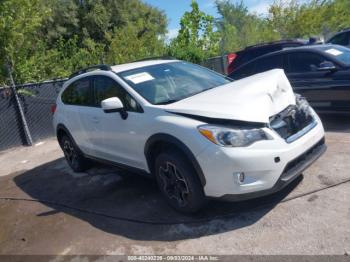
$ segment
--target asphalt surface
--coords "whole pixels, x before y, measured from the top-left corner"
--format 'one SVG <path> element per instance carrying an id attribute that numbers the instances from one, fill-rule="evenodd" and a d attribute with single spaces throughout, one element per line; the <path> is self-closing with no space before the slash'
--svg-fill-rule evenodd
<path id="1" fill-rule="evenodd" d="M 342 255 L 350 253 L 350 117 L 322 116 L 327 131 L 326 138 L 328 151 L 296 181 L 281 192 L 264 198 L 237 203 L 228 203 L 211 201 L 203 211 L 194 216 L 180 215 L 167 206 L 160 195 L 154 181 L 110 167 L 98 165 L 85 173 L 74 173 L 69 169 L 55 140 L 47 140 L 32 147 L 24 147 L 0 153 L 0 254 L 172 254 L 176 255 L 189 254 L 263 254 L 267 255 L 288 254 L 335 254 Z"/>

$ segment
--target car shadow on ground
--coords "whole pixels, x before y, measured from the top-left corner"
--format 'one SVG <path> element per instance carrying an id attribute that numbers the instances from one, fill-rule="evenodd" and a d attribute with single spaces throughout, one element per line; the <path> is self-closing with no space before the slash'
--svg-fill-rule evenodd
<path id="1" fill-rule="evenodd" d="M 13 179 L 18 188 L 30 196 L 52 209 L 48 212 L 37 214 L 37 216 L 53 216 L 58 213 L 65 213 L 87 222 L 93 226 L 108 233 L 124 236 L 132 239 L 148 241 L 173 241 L 198 237 L 226 232 L 253 225 L 268 213 L 290 193 L 302 181 L 302 175 L 283 190 L 273 195 L 249 201 L 231 203 L 211 200 L 203 210 L 197 214 L 189 216 L 179 214 L 168 206 L 160 194 L 154 180 L 126 172 L 112 167 L 100 166 L 91 169 L 85 173 L 75 173 L 70 170 L 64 159 L 60 158 L 54 161 L 46 163 L 31 170 L 15 175 Z M 319 114 L 327 131 L 350 133 L 350 125 L 349 116 Z"/>
<path id="2" fill-rule="evenodd" d="M 270 211 L 300 183 L 302 176 L 282 191 L 276 194 L 259 199 L 235 203 L 215 201 L 211 200 L 203 210 L 197 214 L 189 216 L 180 214 L 170 208 L 163 199 L 158 190 L 154 180 L 121 171 L 112 167 L 98 166 L 85 173 L 73 173 L 62 158 L 17 175 L 13 178 L 16 185 L 33 199 L 37 199 L 52 210 L 44 213 L 37 214 L 37 216 L 51 216 L 61 212 L 71 215 L 89 223 L 93 226 L 108 233 L 120 235 L 133 239 L 148 241 L 154 240 L 161 241 L 172 241 L 193 238 L 225 232 L 245 227 L 254 224 Z M 129 220 L 138 220 L 133 222 Z"/>

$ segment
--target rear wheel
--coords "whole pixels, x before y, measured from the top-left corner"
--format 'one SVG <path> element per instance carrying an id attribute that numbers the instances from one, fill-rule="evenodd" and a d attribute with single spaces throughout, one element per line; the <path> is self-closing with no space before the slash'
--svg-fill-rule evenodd
<path id="1" fill-rule="evenodd" d="M 82 172 L 89 168 L 89 165 L 87 160 L 82 154 L 69 137 L 65 135 L 63 135 L 60 140 L 60 144 L 66 159 L 70 167 L 76 172 Z"/>
<path id="2" fill-rule="evenodd" d="M 175 209 L 184 213 L 194 213 L 204 206 L 206 201 L 202 186 L 194 169 L 187 159 L 179 152 L 165 152 L 160 154 L 156 159 L 155 168 L 157 182 L 160 189 L 169 204 Z"/>

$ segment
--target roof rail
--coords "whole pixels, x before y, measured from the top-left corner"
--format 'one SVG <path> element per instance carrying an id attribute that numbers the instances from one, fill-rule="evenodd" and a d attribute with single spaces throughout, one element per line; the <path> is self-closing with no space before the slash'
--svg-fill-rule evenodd
<path id="1" fill-rule="evenodd" d="M 156 57 L 149 57 L 134 61 L 134 62 L 138 62 L 152 60 L 176 60 L 176 58 L 169 56 L 158 56 Z"/>
<path id="2" fill-rule="evenodd" d="M 112 70 L 110 66 L 105 64 L 102 64 L 98 65 L 94 65 L 80 70 L 75 72 L 69 76 L 69 80 L 70 79 L 81 74 L 85 73 L 89 71 L 98 70 L 106 71 L 110 71 Z"/>
<path id="3" fill-rule="evenodd" d="M 256 47 L 261 47 L 269 45 L 277 44 L 290 43 L 307 42 L 307 40 L 301 39 L 283 39 L 274 41 L 266 42 L 265 42 L 249 46 L 248 46 L 244 48 L 245 50 L 249 49 L 258 48 Z"/>

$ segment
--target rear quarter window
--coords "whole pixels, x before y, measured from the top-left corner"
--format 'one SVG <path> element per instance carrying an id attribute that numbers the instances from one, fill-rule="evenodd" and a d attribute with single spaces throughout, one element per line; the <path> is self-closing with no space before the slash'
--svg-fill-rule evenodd
<path id="1" fill-rule="evenodd" d="M 91 83 L 90 78 L 84 78 L 76 81 L 70 84 L 64 91 L 61 96 L 61 99 L 64 104 L 72 105 L 87 106 L 93 106 L 93 99 Z"/>

